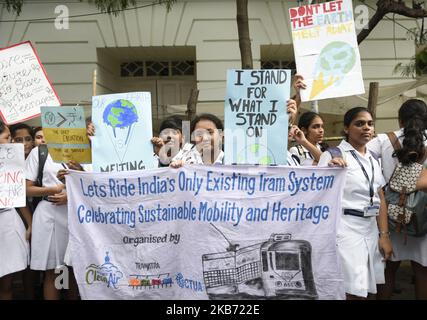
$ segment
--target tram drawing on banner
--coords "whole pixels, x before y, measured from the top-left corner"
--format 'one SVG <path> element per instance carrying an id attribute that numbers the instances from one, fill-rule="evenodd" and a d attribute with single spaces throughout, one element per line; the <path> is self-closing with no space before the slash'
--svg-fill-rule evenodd
<path id="1" fill-rule="evenodd" d="M 225 252 L 205 254 L 202 256 L 203 274 L 206 289 L 209 299 L 317 299 L 318 297 L 313 276 L 311 260 L 311 244 L 304 240 L 291 240 L 291 234 L 272 234 L 267 241 L 241 248 L 236 245 L 230 245 Z M 224 237 L 223 233 L 212 224 Z"/>

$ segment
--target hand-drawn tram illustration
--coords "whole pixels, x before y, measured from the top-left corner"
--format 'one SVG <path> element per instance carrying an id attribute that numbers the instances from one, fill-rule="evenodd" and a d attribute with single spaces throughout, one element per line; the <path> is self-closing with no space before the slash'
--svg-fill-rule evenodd
<path id="1" fill-rule="evenodd" d="M 225 238 L 230 245 L 225 252 L 202 254 L 203 275 L 206 289 L 209 299 L 288 299 L 317 299 L 318 297 L 313 276 L 311 258 L 312 246 L 307 240 L 292 240 L 290 233 L 284 234 L 273 233 L 267 241 L 241 248 L 237 245 L 233 245 L 214 224 L 211 225 Z"/>

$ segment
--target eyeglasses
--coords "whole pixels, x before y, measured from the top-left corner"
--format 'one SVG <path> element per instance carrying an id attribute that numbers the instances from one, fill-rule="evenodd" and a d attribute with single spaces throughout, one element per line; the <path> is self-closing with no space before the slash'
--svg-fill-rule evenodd
<path id="1" fill-rule="evenodd" d="M 27 136 L 25 137 L 16 137 L 12 140 L 15 142 L 19 143 L 23 143 L 24 141 L 27 142 L 32 142 L 33 140 L 31 136 Z"/>

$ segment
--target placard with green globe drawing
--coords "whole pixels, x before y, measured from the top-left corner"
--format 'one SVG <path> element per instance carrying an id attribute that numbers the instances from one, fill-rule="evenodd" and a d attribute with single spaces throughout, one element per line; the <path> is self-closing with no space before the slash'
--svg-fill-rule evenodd
<path id="1" fill-rule="evenodd" d="M 95 130 L 96 134 L 92 141 L 93 147 L 93 163 L 94 171 L 108 172 L 113 171 L 127 171 L 147 169 L 155 167 L 155 163 L 150 140 L 152 136 L 151 97 L 150 92 L 133 92 L 128 93 L 94 96 L 92 106 L 92 120 L 95 126 Z"/>
<path id="2" fill-rule="evenodd" d="M 306 5 L 289 9 L 296 64 L 298 73 L 302 75 L 307 86 L 306 90 L 301 90 L 301 101 L 308 101 L 361 94 L 365 92 L 358 44 L 356 34 L 352 3 L 350 0 L 324 2 L 320 4 Z"/>

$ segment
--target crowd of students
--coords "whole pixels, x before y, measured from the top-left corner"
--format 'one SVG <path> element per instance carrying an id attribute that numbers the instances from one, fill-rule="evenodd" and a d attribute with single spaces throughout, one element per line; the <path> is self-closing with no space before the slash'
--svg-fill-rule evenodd
<path id="1" fill-rule="evenodd" d="M 342 200 L 342 212 L 339 216 L 336 243 L 344 280 L 347 299 L 367 299 L 375 296 L 379 299 L 390 299 L 393 292 L 395 275 L 401 261 L 410 259 L 414 271 L 416 295 L 417 299 L 427 299 L 427 237 L 409 237 L 405 244 L 401 235 L 389 232 L 386 201 L 383 190 L 398 162 L 411 163 L 425 159 L 424 155 L 427 144 L 427 106 L 423 101 L 415 99 L 407 100 L 399 109 L 399 123 L 402 128 L 394 133 L 402 146 L 396 153 L 387 135 L 379 134 L 374 138 L 374 121 L 367 108 L 357 107 L 348 110 L 344 116 L 344 139 L 338 147 L 330 148 L 324 143 L 324 122 L 321 116 L 313 112 L 307 112 L 300 115 L 298 125 L 295 125 L 300 100 L 298 95 L 289 101 L 286 108 L 289 115 L 288 139 L 296 143 L 288 152 L 287 164 L 293 166 L 336 166 L 347 167 L 347 178 Z M 53 161 L 48 154 L 42 169 L 42 178 L 40 182 L 41 149 L 45 142 L 41 128 L 33 129 L 23 123 L 9 127 L 0 122 L 0 143 L 24 143 L 26 162 L 26 177 L 28 204 L 26 208 L 14 208 L 0 209 L 0 299 L 12 299 L 12 282 L 17 273 L 29 267 L 43 272 L 43 295 L 45 299 L 61 299 L 61 292 L 55 286 L 55 268 L 65 264 L 72 267 L 68 250 L 67 195 L 63 178 L 69 168 L 79 170 L 87 169 L 76 163 L 68 163 L 66 167 Z M 224 162 L 223 139 L 224 125 L 214 114 L 199 114 L 191 122 L 191 143 L 185 143 L 181 117 L 172 116 L 161 123 L 159 136 L 152 138 L 153 149 L 160 168 L 168 166 L 175 168 L 193 164 L 220 165 Z M 78 299 L 78 290 L 70 267 L 70 285 L 65 297 L 72 299 Z M 424 169 L 417 185 L 418 190 L 427 190 L 427 171 Z M 297 91 L 305 89 L 304 81 L 298 76 L 294 85 Z M 88 136 L 96 135 L 94 125 L 88 122 Z M 31 198 L 42 198 L 35 207 Z M 24 280 L 34 281 L 34 277 L 26 277 L 24 272 Z"/>

